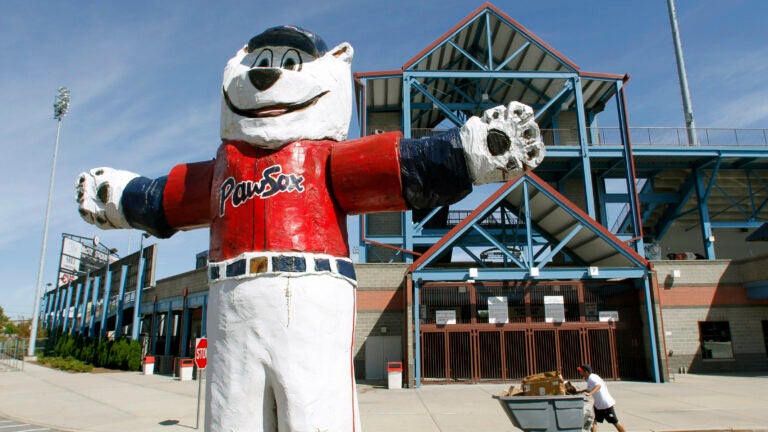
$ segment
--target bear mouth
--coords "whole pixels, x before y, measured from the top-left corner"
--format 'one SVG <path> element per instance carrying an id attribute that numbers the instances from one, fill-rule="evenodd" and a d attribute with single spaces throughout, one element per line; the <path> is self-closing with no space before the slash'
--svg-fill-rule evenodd
<path id="1" fill-rule="evenodd" d="M 297 103 L 285 103 L 277 104 L 251 109 L 246 109 L 240 108 L 232 103 L 225 89 L 223 88 L 223 94 L 225 102 L 228 107 L 233 113 L 242 117 L 251 118 L 260 118 L 277 117 L 289 113 L 302 110 L 315 104 L 323 96 L 330 91 L 325 91 L 306 101 Z"/>

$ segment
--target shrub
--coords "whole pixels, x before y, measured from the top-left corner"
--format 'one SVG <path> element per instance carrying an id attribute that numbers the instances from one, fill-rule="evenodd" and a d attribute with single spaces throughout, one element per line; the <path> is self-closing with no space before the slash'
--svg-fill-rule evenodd
<path id="1" fill-rule="evenodd" d="M 50 338 L 46 350 L 46 355 L 66 359 L 77 360 L 84 364 L 90 364 L 101 367 L 133 371 L 138 371 L 141 367 L 141 346 L 139 341 L 130 341 L 126 338 L 120 338 L 116 340 L 109 340 L 105 338 L 91 338 L 79 335 L 74 336 L 64 333 L 58 333 Z M 59 363 L 57 367 L 61 369 L 67 367 L 82 368 L 78 365 L 74 365 L 69 363 L 63 364 Z"/>

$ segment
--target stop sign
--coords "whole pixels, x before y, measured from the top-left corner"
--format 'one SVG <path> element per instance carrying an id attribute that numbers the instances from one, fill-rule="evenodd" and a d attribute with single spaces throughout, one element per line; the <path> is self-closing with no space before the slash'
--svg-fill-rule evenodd
<path id="1" fill-rule="evenodd" d="M 198 369 L 205 369 L 207 364 L 207 338 L 198 338 L 195 349 L 195 363 Z"/>

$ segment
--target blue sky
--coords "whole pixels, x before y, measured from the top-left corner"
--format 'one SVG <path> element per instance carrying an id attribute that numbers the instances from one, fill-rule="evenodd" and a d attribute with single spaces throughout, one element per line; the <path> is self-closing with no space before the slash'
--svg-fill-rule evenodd
<path id="1" fill-rule="evenodd" d="M 55 281 L 62 233 L 99 237 L 123 256 L 139 249 L 139 232 L 97 230 L 79 219 L 74 198 L 74 181 L 79 172 L 99 165 L 127 169 L 152 177 L 165 175 L 174 164 L 211 158 L 218 144 L 221 74 L 226 61 L 255 34 L 272 25 L 295 24 L 319 33 L 331 47 L 346 40 L 355 48 L 354 72 L 397 69 L 483 3 L 453 0 L 411 2 L 319 1 L 268 2 L 250 1 L 84 1 L 70 2 L 6 0 L 0 3 L 0 129 L 4 154 L 0 161 L 0 247 L 1 265 L 0 304 L 11 317 L 31 315 L 37 278 L 56 124 L 51 106 L 59 85 L 70 88 L 73 102 L 61 130 L 43 284 Z M 632 75 L 627 90 L 631 126 L 684 126 L 676 67 L 665 0 L 643 1 L 611 0 L 494 1 L 494 5 L 587 71 Z M 759 1 L 676 0 L 696 123 L 698 127 L 768 128 L 768 33 L 764 26 L 768 3 Z M 195 253 L 207 249 L 207 231 L 199 230 L 159 241 L 158 278 L 193 269 Z"/>

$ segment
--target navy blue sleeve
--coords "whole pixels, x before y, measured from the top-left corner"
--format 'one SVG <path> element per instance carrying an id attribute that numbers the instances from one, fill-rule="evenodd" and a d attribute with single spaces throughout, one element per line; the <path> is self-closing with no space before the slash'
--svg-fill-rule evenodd
<path id="1" fill-rule="evenodd" d="M 440 135 L 418 139 L 401 139 L 400 146 L 401 175 L 403 187 L 403 196 L 408 207 L 414 209 L 426 209 L 451 204 L 460 200 L 470 193 L 472 189 L 472 182 L 467 165 L 458 128 L 454 128 Z"/>
<path id="2" fill-rule="evenodd" d="M 143 230 L 158 238 L 168 238 L 177 231 L 168 224 L 163 206 L 163 194 L 168 176 L 164 176 L 153 180 L 145 177 L 138 177 L 131 180 L 125 188 L 121 200 L 124 216 L 132 227 Z"/>

